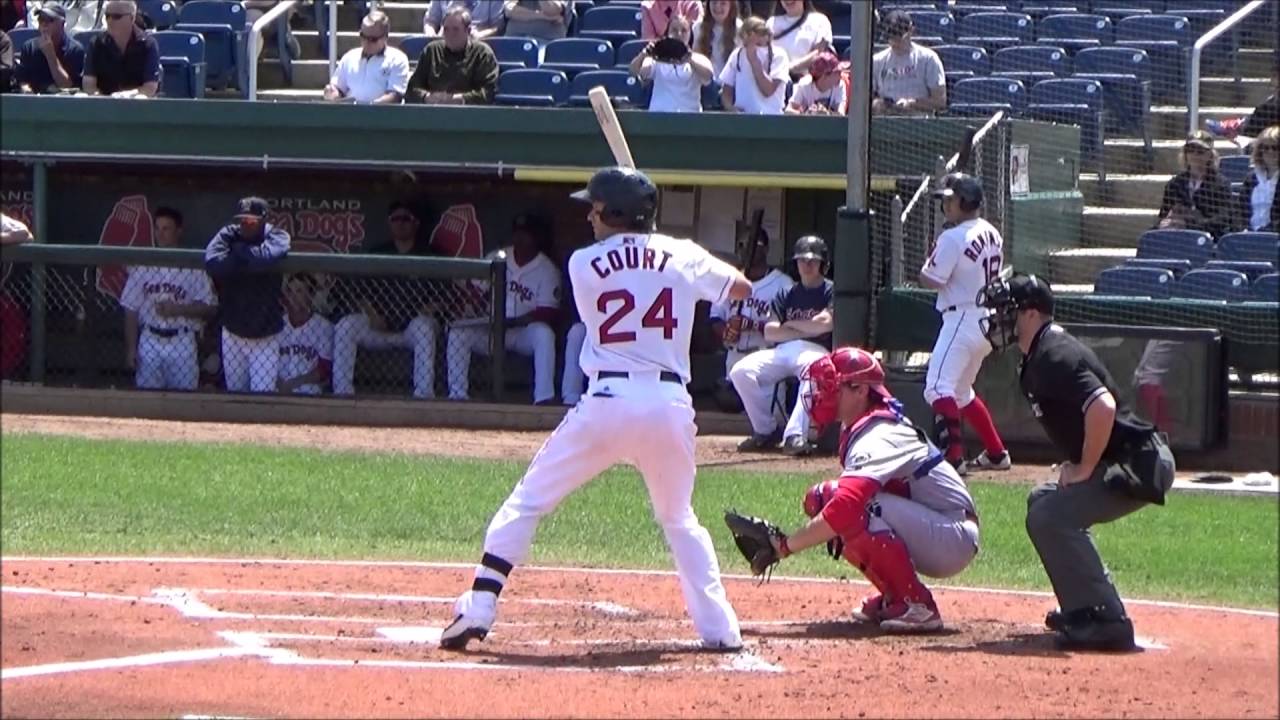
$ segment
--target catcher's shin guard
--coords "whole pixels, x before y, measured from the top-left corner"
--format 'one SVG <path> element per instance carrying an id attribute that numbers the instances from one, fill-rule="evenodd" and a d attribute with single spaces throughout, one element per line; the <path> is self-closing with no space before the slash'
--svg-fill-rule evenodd
<path id="1" fill-rule="evenodd" d="M 954 398 L 946 397 L 934 401 L 931 406 L 935 413 L 934 426 L 937 446 L 943 450 L 948 461 L 953 462 L 963 459 L 964 452 L 961 430 L 961 412 Z"/>
<path id="2" fill-rule="evenodd" d="M 861 571 L 872 584 L 889 600 L 932 604 L 932 595 L 919 579 L 905 543 L 894 533 L 888 530 L 877 532 L 864 531 L 852 537 L 845 537 L 844 557 Z"/>

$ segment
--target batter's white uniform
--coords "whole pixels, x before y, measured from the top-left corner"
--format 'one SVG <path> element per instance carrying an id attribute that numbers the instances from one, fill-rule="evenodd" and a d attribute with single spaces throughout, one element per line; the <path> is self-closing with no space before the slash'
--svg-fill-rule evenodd
<path id="1" fill-rule="evenodd" d="M 576 404 L 580 399 L 584 390 L 586 378 L 582 371 L 580 363 L 580 357 L 586 334 L 586 325 L 581 322 L 576 322 L 570 328 L 566 337 L 565 360 L 561 386 L 562 401 L 566 405 Z"/>
<path id="2" fill-rule="evenodd" d="M 526 473 L 489 525 L 484 551 L 517 566 L 524 561 L 540 518 L 555 509 L 564 497 L 616 463 L 632 464 L 642 473 L 657 520 L 672 552 L 688 611 L 701 638 L 710 645 L 741 646 L 739 621 L 726 596 L 710 536 L 690 507 L 696 472 L 694 409 L 685 385 L 690 379 L 689 347 L 696 303 L 702 299 L 717 304 L 725 301 L 737 272 L 696 244 L 659 234 L 617 234 L 574 253 L 568 265 L 574 297 L 586 331 L 580 364 L 590 380 L 588 391 L 539 450 Z M 481 565 L 475 577 L 505 582 L 505 575 Z"/>
<path id="3" fill-rule="evenodd" d="M 537 308 L 559 308 L 561 278 L 559 269 L 545 254 L 539 253 L 525 266 L 516 265 L 512 248 L 506 248 L 507 288 L 505 318 L 521 317 Z M 534 403 L 554 398 L 555 332 L 544 322 L 533 322 L 522 327 L 506 330 L 505 349 L 532 357 L 534 369 Z M 450 328 L 447 343 L 447 360 L 449 371 L 449 398 L 454 399 L 467 399 L 469 390 L 469 370 L 472 353 L 489 354 L 490 327 L 486 324 L 456 324 Z M 487 283 L 476 284 L 487 288 Z"/>
<path id="4" fill-rule="evenodd" d="M 164 302 L 217 304 L 210 278 L 204 271 L 186 268 L 139 266 L 130 268 L 120 302 L 123 307 L 138 314 L 139 330 L 135 378 L 138 388 L 195 390 L 198 384 L 197 335 L 204 327 L 201 319 L 186 317 L 160 317 L 156 311 L 157 303 Z"/>
<path id="5" fill-rule="evenodd" d="M 300 326 L 295 327 L 286 315 L 283 329 L 279 336 L 279 380 L 286 381 L 311 372 L 321 363 L 332 365 L 334 346 L 334 326 L 328 319 L 313 313 L 309 319 Z M 322 387 L 314 382 L 297 387 L 293 392 L 297 394 L 317 395 L 322 393 Z"/>
<path id="6" fill-rule="evenodd" d="M 942 314 L 943 323 L 929 361 L 924 396 L 930 405 L 940 398 L 951 397 L 961 409 L 972 402 L 974 397 L 973 385 L 983 360 L 993 348 L 980 329 L 979 321 L 990 313 L 977 305 L 975 301 L 980 290 L 999 276 L 1003 265 L 1002 236 L 986 219 L 976 218 L 959 224 L 942 232 L 921 273 L 943 286 L 937 293 L 936 307 Z"/>
<path id="7" fill-rule="evenodd" d="M 760 328 L 742 332 L 736 344 L 727 349 L 725 370 L 726 376 L 738 361 L 749 354 L 770 345 L 765 339 L 763 333 L 763 324 L 772 319 L 771 309 L 774 301 L 782 293 L 796 284 L 790 276 L 778 269 L 772 269 L 768 274 L 752 283 L 752 295 L 741 304 L 741 313 L 745 319 L 752 321 Z M 712 307 L 710 315 L 712 320 L 724 322 L 738 314 L 738 303 L 729 302 Z"/>

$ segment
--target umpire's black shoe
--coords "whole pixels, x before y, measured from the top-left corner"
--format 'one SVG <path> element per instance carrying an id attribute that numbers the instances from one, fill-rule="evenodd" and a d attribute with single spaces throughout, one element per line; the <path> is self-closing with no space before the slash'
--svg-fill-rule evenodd
<path id="1" fill-rule="evenodd" d="M 1129 651 L 1136 649 L 1133 626 L 1131 621 L 1125 616 L 1118 619 L 1103 619 L 1095 618 L 1087 622 L 1068 624 L 1055 638 L 1055 646 L 1062 650 Z"/>
<path id="2" fill-rule="evenodd" d="M 1060 610 L 1054 610 L 1047 613 L 1044 623 L 1047 628 L 1056 632 L 1063 632 L 1069 625 L 1074 624 L 1090 622 L 1094 617 L 1092 608 L 1080 608 L 1066 613 Z"/>

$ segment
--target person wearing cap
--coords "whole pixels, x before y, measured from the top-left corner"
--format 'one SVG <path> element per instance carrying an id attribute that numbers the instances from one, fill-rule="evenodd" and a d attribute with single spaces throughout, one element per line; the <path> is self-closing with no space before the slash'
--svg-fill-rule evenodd
<path id="1" fill-rule="evenodd" d="M 1088 529 L 1094 525 L 1114 521 L 1153 503 L 1162 505 L 1174 478 L 1175 462 L 1164 435 L 1131 413 L 1112 376 L 1092 349 L 1054 323 L 1054 298 L 1051 285 L 1036 276 L 1017 273 L 1007 280 L 997 279 L 984 288 L 979 299 L 993 314 L 983 322 L 987 337 L 998 351 L 1015 344 L 1023 356 L 1018 379 L 1022 391 L 1062 461 L 1056 468 L 1054 477 L 1032 489 L 1027 501 L 1026 529 L 1052 585 L 1060 609 L 1046 615 L 1045 625 L 1056 633 L 1056 643 L 1063 649 L 1126 650 L 1134 648 L 1134 630 L 1119 594 L 1103 564 Z"/>
<path id="2" fill-rule="evenodd" d="M 291 240 L 288 232 L 266 221 L 270 206 L 261 197 L 245 197 L 238 202 L 233 222 L 220 229 L 210 241 L 205 252 L 205 268 L 219 285 L 220 297 L 219 319 L 222 326 L 221 359 L 227 391 L 275 392 L 277 386 L 279 359 L 279 334 L 283 328 L 282 275 L 276 268 L 288 254 Z"/>
<path id="3" fill-rule="evenodd" d="M 353 102 L 357 104 L 400 104 L 407 91 L 411 65 L 404 51 L 389 45 L 390 19 L 384 12 L 375 9 L 363 18 L 359 32 L 360 46 L 345 53 L 339 62 L 333 76 L 323 90 L 324 100 L 336 102 Z"/>
<path id="4" fill-rule="evenodd" d="M 554 402 L 555 390 L 556 340 L 554 328 L 559 316 L 561 299 L 561 277 L 559 269 L 541 249 L 550 239 L 550 228 L 542 218 L 529 214 L 520 214 L 513 220 L 511 238 L 513 244 L 500 251 L 505 254 L 507 287 L 505 313 L 505 349 L 533 358 L 533 404 L 549 404 Z M 466 400 L 469 396 L 469 373 L 472 354 L 489 354 L 489 322 L 478 323 L 473 318 L 454 322 L 449 329 L 446 352 L 450 400 Z"/>
<path id="5" fill-rule="evenodd" d="M 873 90 L 872 112 L 876 114 L 920 114 L 944 110 L 947 106 L 946 82 L 944 67 L 938 54 L 929 48 L 914 42 L 911 37 L 914 28 L 910 15 L 903 10 L 893 10 L 886 14 L 881 27 L 890 46 L 873 56 L 872 80 Z"/>
<path id="6" fill-rule="evenodd" d="M 120 98 L 155 97 L 160 79 L 160 58 L 158 46 L 154 38 L 136 25 L 137 10 L 136 3 L 131 0 L 108 0 L 103 7 L 106 29 L 95 36 L 86 49 L 82 83 L 84 92 L 90 95 L 102 95 Z"/>
<path id="7" fill-rule="evenodd" d="M 463 105 L 482 105 L 491 103 L 496 93 L 499 67 L 496 55 L 490 45 L 473 37 L 471 26 L 472 20 L 470 12 L 463 6 L 455 6 L 445 12 L 441 28 L 442 38 L 432 41 L 424 47 L 413 74 L 409 79 L 406 101 L 410 103 Z"/>
<path id="8" fill-rule="evenodd" d="M 1205 231 L 1216 237 L 1228 232 L 1233 224 L 1234 208 L 1230 188 L 1218 172 L 1218 156 L 1213 147 L 1213 138 L 1206 131 L 1198 131 L 1187 138 L 1181 152 L 1183 170 L 1166 183 L 1154 229 L 1185 229 Z"/>
<path id="9" fill-rule="evenodd" d="M 359 349 L 405 348 L 413 351 L 412 383 L 414 399 L 435 398 L 435 361 L 439 327 L 431 284 L 420 276 L 387 275 L 377 277 L 351 276 L 342 283 L 339 295 L 349 312 L 338 321 L 334 332 L 333 391 L 335 395 L 354 395 L 354 370 Z M 396 201 L 389 206 L 387 218 L 391 243 L 371 250 L 370 254 L 392 255 L 398 257 L 431 255 L 422 240 L 419 214 L 407 203 Z"/>
<path id="10" fill-rule="evenodd" d="M 50 3 L 40 7 L 36 14 L 40 34 L 24 43 L 20 53 L 20 60 L 16 75 L 21 91 L 25 93 L 50 93 L 81 86 L 85 59 L 85 51 L 82 45 L 65 33 L 66 9 L 59 3 Z"/>
<path id="11" fill-rule="evenodd" d="M 847 67 L 842 67 L 838 57 L 832 52 L 822 52 L 815 57 L 809 67 L 809 72 L 795 87 L 785 112 L 789 114 L 823 114 L 846 115 L 850 96 L 850 79 Z"/>

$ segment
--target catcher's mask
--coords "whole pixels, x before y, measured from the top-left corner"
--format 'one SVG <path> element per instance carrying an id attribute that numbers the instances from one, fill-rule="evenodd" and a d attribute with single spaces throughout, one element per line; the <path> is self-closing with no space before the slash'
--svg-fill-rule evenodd
<path id="1" fill-rule="evenodd" d="M 1053 315 L 1054 301 L 1050 284 L 1034 275 L 1016 273 L 1007 278 L 997 278 L 979 291 L 976 300 L 977 305 L 990 309 L 992 313 L 988 317 L 978 320 L 981 330 L 996 351 L 1001 351 L 1017 342 L 1017 316 L 1020 311 L 1034 309 L 1046 315 Z"/>
<path id="2" fill-rule="evenodd" d="M 892 395 L 884 385 L 885 374 L 879 362 L 871 353 L 856 347 L 842 347 L 810 364 L 801 374 L 802 383 L 807 381 L 808 386 L 802 397 L 805 409 L 814 423 L 822 426 L 837 420 L 841 386 L 866 385 L 874 392 L 886 400 L 892 399 Z"/>
<path id="3" fill-rule="evenodd" d="M 839 484 L 838 480 L 828 480 L 813 485 L 806 493 L 803 500 L 803 509 L 806 515 L 811 518 L 816 517 L 835 494 Z"/>

